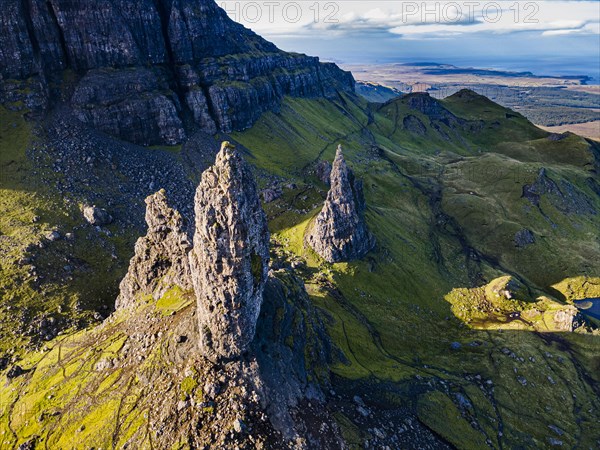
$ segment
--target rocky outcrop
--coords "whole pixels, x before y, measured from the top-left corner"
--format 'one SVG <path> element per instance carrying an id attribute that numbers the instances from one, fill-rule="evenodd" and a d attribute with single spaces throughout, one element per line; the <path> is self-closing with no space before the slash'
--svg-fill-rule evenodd
<path id="1" fill-rule="evenodd" d="M 360 258 L 374 247 L 375 241 L 367 228 L 364 216 L 365 204 L 362 186 L 362 182 L 354 177 L 353 173 L 347 166 L 343 156 L 341 146 L 338 146 L 330 177 L 331 187 L 329 191 L 323 208 L 316 218 L 306 237 L 307 243 L 322 257 L 329 262 L 347 261 Z"/>
<path id="2" fill-rule="evenodd" d="M 572 215 L 595 215 L 597 212 L 588 197 L 571 183 L 563 179 L 558 183 L 551 178 L 547 173 L 545 168 L 541 168 L 535 180 L 530 184 L 523 186 L 523 190 L 522 197 L 526 199 L 533 205 L 541 209 L 541 200 L 544 196 L 551 205 L 563 214 Z"/>
<path id="3" fill-rule="evenodd" d="M 409 115 L 403 118 L 403 128 L 412 133 L 416 134 L 420 136 L 425 136 L 427 129 L 421 120 L 417 117 L 413 115 Z"/>
<path id="4" fill-rule="evenodd" d="M 429 117 L 432 120 L 446 120 L 444 121 L 456 120 L 454 115 L 443 106 L 440 101 L 432 97 L 428 93 L 422 92 L 407 94 L 404 98 L 404 100 L 409 107 L 418 111 Z"/>
<path id="5" fill-rule="evenodd" d="M 193 249 L 190 255 L 193 283 L 197 298 L 201 349 L 206 356 L 213 360 L 236 357 L 242 354 L 254 337 L 258 317 L 263 298 L 264 287 L 267 279 L 269 262 L 269 234 L 266 217 L 260 203 L 258 190 L 249 166 L 229 142 L 224 142 L 213 166 L 204 172 L 195 197 L 196 228 Z"/>
<path id="6" fill-rule="evenodd" d="M 169 290 L 173 296 L 185 298 L 192 289 L 197 294 L 197 308 L 183 306 L 172 314 L 162 314 L 149 320 L 153 307 L 131 309 L 119 326 L 131 337 L 118 358 L 101 359 L 94 366 L 96 373 L 125 367 L 137 369 L 126 371 L 168 391 L 165 386 L 181 385 L 181 393 L 158 399 L 151 394 L 142 401 L 153 410 L 149 420 L 152 428 L 162 430 L 156 444 L 168 449 L 181 440 L 192 443 L 194 448 L 217 446 L 221 448 L 247 447 L 284 448 L 306 448 L 292 443 L 311 442 L 315 448 L 341 448 L 342 440 L 337 425 L 323 404 L 325 397 L 321 387 L 329 387 L 329 366 L 332 350 L 324 325 L 301 280 L 289 268 L 269 272 L 269 236 L 265 214 L 260 205 L 258 190 L 249 166 L 230 143 L 224 142 L 213 166 L 204 172 L 196 194 L 196 227 L 193 247 L 188 243 L 180 214 L 167 205 L 164 190 L 147 198 L 148 234 L 138 240 L 128 273 L 122 282 L 117 308 L 141 305 L 140 300 L 151 294 L 156 300 Z M 170 370 L 163 370 L 160 364 L 149 371 L 138 362 L 153 358 L 158 348 L 160 361 L 167 363 Z M 307 425 L 316 421 L 320 424 L 319 430 Z"/>
<path id="7" fill-rule="evenodd" d="M 77 116 L 82 122 L 90 124 L 99 130 L 120 138 L 145 145 L 169 144 L 174 145 L 181 143 L 186 136 L 179 114 L 181 107 L 178 97 L 169 88 L 167 71 L 152 70 L 145 68 L 135 68 L 127 70 L 102 69 L 89 71 L 80 81 L 72 97 L 71 102 Z"/>
<path id="8" fill-rule="evenodd" d="M 331 63 L 320 63 L 318 58 L 282 52 L 277 47 L 231 19 L 213 0 L 83 0 L 75 2 L 67 0 L 7 0 L 0 14 L 0 103 L 24 101 L 29 108 L 42 109 L 67 92 L 74 92 L 71 101 L 79 119 L 108 134 L 139 144 L 178 144 L 185 138 L 184 123 L 190 118 L 188 128 L 197 127 L 209 133 L 236 131 L 251 126 L 263 112 L 279 107 L 285 95 L 308 97 L 334 97 L 338 91 L 353 92 L 354 78 Z M 49 85 L 64 88 L 48 89 Z M 65 77 L 64 69 L 71 69 Z"/>
<path id="9" fill-rule="evenodd" d="M 535 243 L 535 236 L 531 230 L 527 229 L 521 229 L 515 233 L 514 239 L 515 245 L 519 248 L 524 248 Z"/>
<path id="10" fill-rule="evenodd" d="M 190 290 L 192 286 L 188 254 L 191 248 L 189 240 L 184 228 L 183 220 L 179 212 L 169 207 L 164 189 L 146 198 L 146 221 L 148 225 L 148 231 L 146 236 L 139 238 L 135 246 L 135 254 L 131 260 L 128 272 L 120 285 L 120 293 L 116 302 L 116 309 L 129 307 L 135 304 L 137 299 L 141 296 L 150 295 L 157 301 L 167 290 L 177 287 L 185 291 Z"/>
<path id="11" fill-rule="evenodd" d="M 553 317 L 554 325 L 557 331 L 572 332 L 586 323 L 583 317 L 579 312 L 576 307 L 570 305 L 562 309 L 555 312 Z"/>

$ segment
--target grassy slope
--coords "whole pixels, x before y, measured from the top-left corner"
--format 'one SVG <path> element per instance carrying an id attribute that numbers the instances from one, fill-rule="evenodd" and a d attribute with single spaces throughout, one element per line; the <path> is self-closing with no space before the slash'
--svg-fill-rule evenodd
<path id="1" fill-rule="evenodd" d="M 448 414 L 444 422 L 427 412 L 446 407 L 447 401 L 437 395 L 427 396 L 418 410 L 419 418 L 460 447 L 479 447 L 484 434 L 498 448 L 500 431 L 503 446 L 546 446 L 554 435 L 547 425 L 554 424 L 567 432 L 560 438 L 568 446 L 595 442 L 597 432 L 582 423 L 597 421 L 598 398 L 585 374 L 597 377 L 599 341 L 597 337 L 561 334 L 561 344 L 550 336 L 539 336 L 526 330 L 478 331 L 465 328 L 453 315 L 443 296 L 454 288 L 471 286 L 467 268 L 472 265 L 488 280 L 508 272 L 517 274 L 535 290 L 551 290 L 551 285 L 576 275 L 600 276 L 600 250 L 592 232 L 600 226 L 597 216 L 567 217 L 548 206 L 543 210 L 558 227 L 552 227 L 538 211 L 532 211 L 521 197 L 523 185 L 534 180 L 540 167 L 548 167 L 553 177 L 564 177 L 592 197 L 585 184 L 591 155 L 586 142 L 574 136 L 556 143 L 523 119 L 482 98 L 450 98 L 443 103 L 459 117 L 485 119 L 481 131 L 466 130 L 448 141 L 429 125 L 426 117 L 396 100 L 375 111 L 372 121 L 348 99 L 338 102 L 338 110 L 307 100 L 288 100 L 279 115 L 266 114 L 253 129 L 233 136 L 249 149 L 259 168 L 298 183 L 312 183 L 310 177 L 298 171 L 320 158 L 331 160 L 336 143 L 345 145 L 347 159 L 364 182 L 368 208 L 367 219 L 379 246 L 362 261 L 330 266 L 302 246 L 303 231 L 318 207 L 303 214 L 288 212 L 278 215 L 274 238 L 288 251 L 306 260 L 312 300 L 335 319 L 330 324 L 330 333 L 351 364 L 339 363 L 333 370 L 343 377 L 406 380 L 418 375 L 445 378 L 474 404 L 474 412 L 485 432 L 460 433 L 462 443 L 456 440 L 456 431 L 469 426 L 466 416 Z M 398 125 L 408 113 L 419 117 L 427 126 L 426 137 L 415 136 Z M 514 233 L 525 226 L 541 236 L 536 244 L 520 251 L 514 244 Z M 441 188 L 440 208 L 457 226 L 435 226 L 436 202 L 431 198 L 437 187 Z M 474 263 L 464 256 L 464 246 L 474 247 L 483 260 Z M 458 352 L 449 350 L 453 340 L 464 344 Z M 491 383 L 483 386 L 472 379 L 475 374 Z M 506 347 L 518 355 L 516 360 L 501 352 Z M 524 387 L 516 376 L 523 376 L 529 381 Z M 316 183 L 313 189 L 323 194 L 324 187 Z M 484 344 L 470 347 L 470 341 Z M 370 151 L 374 143 L 380 151 Z M 484 386 L 493 386 L 492 394 Z"/>
<path id="2" fill-rule="evenodd" d="M 24 119 L 24 112 L 11 112 L 0 106 L 0 252 L 3 256 L 0 261 L 0 324 L 0 355 L 7 353 L 17 355 L 23 352 L 25 345 L 38 342 L 41 337 L 37 326 L 42 316 L 69 325 L 84 324 L 93 320 L 93 310 L 113 303 L 118 282 L 123 275 L 127 256 L 132 252 L 133 238 L 121 235 L 116 227 L 108 227 L 114 236 L 109 237 L 96 231 L 85 223 L 79 206 L 59 196 L 52 186 L 40 183 L 30 159 L 26 157 L 26 148 L 37 140 L 30 123 Z M 44 238 L 52 230 L 58 230 L 64 238 L 51 243 Z M 71 241 L 64 239 L 65 234 L 71 232 L 76 237 Z M 19 264 L 25 258 L 32 259 Z M 113 253 L 121 259 L 112 258 Z"/>
<path id="3" fill-rule="evenodd" d="M 161 356 L 174 340 L 173 330 L 180 319 L 180 311 L 189 310 L 189 298 L 180 292 L 169 292 L 156 306 L 142 307 L 136 312 L 128 311 L 126 317 L 121 314 L 95 328 L 55 339 L 38 352 L 30 352 L 20 363 L 26 374 L 9 383 L 3 376 L 0 391 L 0 448 L 13 448 L 25 442 L 35 442 L 36 448 L 74 448 L 75 441 L 78 448 L 120 448 L 131 444 L 138 448 L 150 448 L 152 438 L 148 426 L 148 415 L 154 413 L 156 392 L 161 391 L 172 403 L 193 393 L 201 399 L 202 393 L 198 386 L 197 374 L 185 375 L 183 369 L 173 370 L 173 364 Z M 145 357 L 139 360 L 132 354 L 142 341 L 138 331 L 143 329 L 148 333 L 146 343 L 150 347 L 142 352 Z M 119 361 L 121 367 L 116 368 L 111 364 L 112 360 Z M 146 322 L 142 324 L 131 319 L 135 317 Z"/>
<path id="4" fill-rule="evenodd" d="M 521 117 L 506 117 L 506 111 L 479 99 L 449 98 L 446 106 L 461 117 L 485 117 L 483 132 L 465 131 L 445 139 L 420 112 L 410 111 L 401 100 L 370 111 L 368 104 L 345 96 L 336 101 L 287 99 L 279 113 L 266 113 L 252 129 L 232 136 L 245 147 L 262 180 L 276 176 L 285 184 L 294 183 L 279 200 L 266 205 L 274 241 L 282 245 L 278 250 L 305 264 L 299 269 L 315 304 L 327 312 L 329 333 L 346 358 L 332 368 L 337 375 L 352 379 L 407 381 L 424 384 L 437 379 L 417 399 L 405 399 L 422 421 L 460 448 L 480 448 L 488 440 L 493 447 L 545 447 L 552 436 L 563 441 L 567 447 L 595 445 L 598 426 L 598 376 L 600 365 L 598 336 L 538 334 L 525 330 L 473 330 L 456 318 L 444 297 L 454 289 L 471 287 L 474 279 L 490 280 L 510 270 L 541 292 L 552 284 L 569 299 L 582 297 L 600 283 L 581 275 L 599 275 L 597 240 L 583 250 L 575 245 L 586 240 L 598 221 L 597 217 L 565 218 L 544 205 L 544 210 L 559 227 L 554 230 L 520 198 L 523 183 L 532 181 L 541 165 L 585 190 L 588 153 L 578 138 L 574 159 L 562 160 L 564 153 Z M 369 226 L 376 236 L 379 246 L 362 261 L 329 265 L 303 246 L 304 229 L 318 210 L 327 189 L 310 172 L 317 159 L 332 160 L 337 143 L 343 143 L 347 160 L 364 182 Z M 39 412 L 53 409 L 46 403 L 48 388 L 56 391 L 56 407 L 68 405 L 71 382 L 96 395 L 102 385 L 119 387 L 106 400 L 124 395 L 124 387 L 74 368 L 74 376 L 64 380 L 53 371 L 37 369 L 7 385 L 2 378 L 2 434 L 10 445 L 16 441 L 10 430 L 17 430 L 20 443 L 29 435 L 57 436 L 56 430 L 77 431 L 91 445 L 116 443 L 112 434 L 104 434 L 97 424 L 114 420 L 108 404 L 95 402 L 70 424 L 71 418 L 38 421 Z M 545 236 L 530 249 L 518 250 L 511 241 L 515 231 L 525 226 Z M 97 330 L 51 343 L 44 359 L 51 362 L 62 342 L 77 341 L 71 347 L 83 352 Z M 426 137 L 415 136 L 398 125 L 407 114 L 416 115 L 426 124 Z M 94 355 L 100 354 L 112 345 L 112 339 L 99 339 Z M 61 368 L 85 359 L 95 364 L 97 356 L 70 359 L 67 353 Z M 23 363 L 24 368 L 34 367 L 42 357 L 31 353 Z M 473 247 L 483 257 L 478 262 L 465 256 L 465 248 Z M 131 414 L 131 429 L 142 427 L 145 418 Z M 457 393 L 473 405 L 466 410 L 458 408 Z M 26 407 L 24 419 L 15 414 L 15 404 Z M 557 437 L 547 425 L 559 426 L 566 434 Z M 508 144 L 495 134 L 499 132 L 518 142 Z M 348 435 L 356 434 L 351 423 L 343 426 Z M 453 341 L 463 344 L 459 350 L 450 350 Z M 547 160 L 549 151 L 561 160 Z M 438 389 L 441 379 L 447 389 Z M 511 178 L 517 166 L 518 178 Z"/>

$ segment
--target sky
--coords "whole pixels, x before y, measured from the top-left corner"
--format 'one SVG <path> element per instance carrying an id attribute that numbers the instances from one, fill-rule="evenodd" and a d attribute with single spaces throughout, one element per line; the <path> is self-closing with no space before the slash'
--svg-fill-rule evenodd
<path id="1" fill-rule="evenodd" d="M 318 56 L 323 60 L 341 63 L 437 62 L 466 67 L 479 67 L 526 71 L 547 75 L 588 75 L 600 80 L 600 1 L 459 1 L 383 1 L 249 0 L 216 0 L 232 18 L 257 32 L 283 49 Z"/>

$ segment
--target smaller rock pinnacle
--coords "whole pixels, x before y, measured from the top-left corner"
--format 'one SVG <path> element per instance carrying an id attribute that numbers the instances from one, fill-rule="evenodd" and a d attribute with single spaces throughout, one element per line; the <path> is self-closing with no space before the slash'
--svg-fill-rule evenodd
<path id="1" fill-rule="evenodd" d="M 322 257 L 329 262 L 336 262 L 347 261 L 360 258 L 373 248 L 375 244 L 374 238 L 368 231 L 364 217 L 365 204 L 362 186 L 362 182 L 354 177 L 353 173 L 348 167 L 345 161 L 341 145 L 337 149 L 330 177 L 331 186 L 322 210 L 315 219 L 306 237 L 307 243 Z"/>
<path id="2" fill-rule="evenodd" d="M 133 305 L 137 297 L 141 295 L 152 295 L 155 300 L 159 299 L 166 291 L 174 286 L 178 286 L 184 290 L 192 289 L 188 256 L 191 245 L 184 229 L 184 221 L 179 212 L 169 207 L 164 189 L 146 198 L 146 220 L 148 227 L 146 236 L 139 238 L 135 245 L 135 254 L 131 260 L 128 272 L 120 284 L 120 293 L 116 302 L 116 308 L 123 308 Z"/>

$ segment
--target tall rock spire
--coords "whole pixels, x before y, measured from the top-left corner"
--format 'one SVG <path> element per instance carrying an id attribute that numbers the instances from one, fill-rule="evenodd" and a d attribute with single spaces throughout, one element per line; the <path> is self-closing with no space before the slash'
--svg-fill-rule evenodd
<path id="1" fill-rule="evenodd" d="M 196 229 L 193 249 L 190 255 L 193 282 L 197 298 L 201 349 L 208 358 L 214 360 L 238 357 L 253 339 L 263 297 L 263 293 L 268 274 L 269 258 L 269 235 L 266 216 L 260 203 L 257 187 L 249 166 L 231 144 L 224 142 L 213 166 L 204 172 L 195 196 Z"/>
<path id="2" fill-rule="evenodd" d="M 331 186 L 323 208 L 316 218 L 306 237 L 307 243 L 322 257 L 329 262 L 336 262 L 347 261 L 360 258 L 373 248 L 375 244 L 375 240 L 368 230 L 364 217 L 365 204 L 362 185 L 362 181 L 356 179 L 346 163 L 342 151 L 341 144 L 337 149 L 330 177 Z"/>

